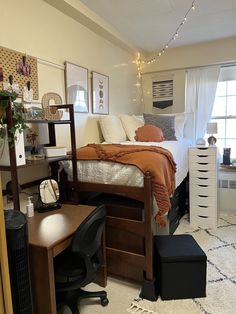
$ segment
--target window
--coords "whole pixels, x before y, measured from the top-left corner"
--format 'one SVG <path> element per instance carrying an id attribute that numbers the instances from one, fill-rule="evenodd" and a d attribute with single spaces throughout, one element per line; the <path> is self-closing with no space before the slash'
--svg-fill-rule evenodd
<path id="1" fill-rule="evenodd" d="M 216 95 L 212 115 L 212 122 L 217 122 L 218 126 L 217 143 L 221 156 L 223 153 L 223 148 L 227 147 L 231 148 L 231 158 L 236 158 L 236 80 L 230 80 L 228 81 L 219 81 L 217 87 Z"/>

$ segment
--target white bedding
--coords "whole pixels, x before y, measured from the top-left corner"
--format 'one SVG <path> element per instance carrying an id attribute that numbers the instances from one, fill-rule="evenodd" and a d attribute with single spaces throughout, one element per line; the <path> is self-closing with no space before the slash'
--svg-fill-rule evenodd
<path id="1" fill-rule="evenodd" d="M 104 161 L 81 161 L 81 160 L 77 162 L 78 181 L 85 182 L 112 184 L 127 186 L 143 186 L 143 174 L 137 167 L 130 165 L 124 165 L 119 163 Z M 159 143 L 155 142 L 132 142 L 128 141 L 120 143 L 126 145 L 145 145 L 160 146 L 169 150 L 172 154 L 175 161 L 177 165 L 176 178 L 176 186 L 177 188 L 186 176 L 188 172 L 188 149 L 192 142 L 188 139 L 184 138 L 177 141 L 164 141 Z M 72 165 L 71 161 L 62 161 L 61 164 L 65 170 L 68 176 L 69 180 L 72 180 Z"/>

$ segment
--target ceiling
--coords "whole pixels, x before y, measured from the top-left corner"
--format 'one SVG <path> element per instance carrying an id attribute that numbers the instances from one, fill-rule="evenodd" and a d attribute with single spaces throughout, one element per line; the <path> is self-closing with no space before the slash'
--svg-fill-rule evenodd
<path id="1" fill-rule="evenodd" d="M 94 0 L 79 0 L 86 6 L 94 12 L 140 51 L 148 53 L 155 52 L 161 50 L 172 37 L 188 11 L 191 7 L 193 0 Z M 180 29 L 178 39 L 171 41 L 170 47 L 176 47 L 226 38 L 236 36 L 236 0 L 195 0 L 195 10 L 191 10 L 187 16 L 187 21 Z"/>

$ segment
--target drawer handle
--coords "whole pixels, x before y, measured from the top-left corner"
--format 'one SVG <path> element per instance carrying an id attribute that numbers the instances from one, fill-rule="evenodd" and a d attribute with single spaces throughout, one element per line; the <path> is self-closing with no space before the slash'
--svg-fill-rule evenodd
<path id="1" fill-rule="evenodd" d="M 196 148 L 200 150 L 204 150 L 209 149 L 207 147 L 203 148 L 198 148 L 200 147 Z"/>
<path id="2" fill-rule="evenodd" d="M 201 158 L 203 157 L 204 158 L 208 156 L 206 155 L 196 155 Z"/>
<path id="3" fill-rule="evenodd" d="M 208 163 L 197 163 L 200 165 L 208 165 Z"/>
<path id="4" fill-rule="evenodd" d="M 199 172 L 208 172 L 208 170 L 196 170 Z"/>
<path id="5" fill-rule="evenodd" d="M 208 218 L 208 216 L 206 216 L 198 215 L 198 217 L 206 219 L 204 218 Z"/>
<path id="6" fill-rule="evenodd" d="M 208 185 L 202 185 L 204 184 L 200 185 L 197 186 L 201 187 L 208 187 Z"/>
<path id="7" fill-rule="evenodd" d="M 208 208 L 208 206 L 200 205 L 198 205 L 199 207 L 204 208 Z"/>
<path id="8" fill-rule="evenodd" d="M 199 178 L 197 179 L 203 180 L 207 180 L 208 178 L 197 177 Z"/>
<path id="9" fill-rule="evenodd" d="M 203 195 L 197 195 L 200 197 L 207 198 L 209 196 Z"/>

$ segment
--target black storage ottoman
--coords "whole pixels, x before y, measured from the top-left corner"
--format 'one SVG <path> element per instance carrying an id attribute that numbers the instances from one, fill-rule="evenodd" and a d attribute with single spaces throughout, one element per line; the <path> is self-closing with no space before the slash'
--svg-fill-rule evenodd
<path id="1" fill-rule="evenodd" d="M 205 253 L 191 235 L 163 235 L 154 237 L 155 253 L 155 269 L 158 286 L 158 291 L 162 299 L 163 300 L 192 298 L 205 297 L 206 295 L 206 264 L 207 258 Z"/>

